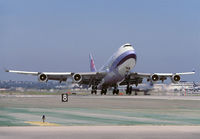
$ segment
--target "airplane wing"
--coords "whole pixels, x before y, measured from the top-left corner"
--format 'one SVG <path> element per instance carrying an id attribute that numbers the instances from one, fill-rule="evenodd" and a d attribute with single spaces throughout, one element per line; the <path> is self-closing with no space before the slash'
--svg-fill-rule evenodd
<path id="1" fill-rule="evenodd" d="M 162 80 L 162 82 L 168 78 L 170 78 L 173 83 L 177 83 L 179 82 L 181 78 L 180 76 L 183 75 L 188 75 L 195 74 L 194 70 L 193 72 L 189 72 L 175 73 L 141 73 L 133 72 L 128 74 L 124 80 L 124 81 L 121 82 L 120 85 L 135 84 L 136 86 L 144 81 L 143 80 L 143 79 L 147 79 L 147 81 L 152 81 L 154 83 L 160 80 L 161 82 Z"/>
<path id="2" fill-rule="evenodd" d="M 38 72 L 24 71 L 10 70 L 6 70 L 4 71 L 14 73 L 28 75 L 38 76 L 38 80 L 42 82 L 47 82 L 49 80 L 56 80 L 60 81 L 60 82 L 68 80 L 66 79 L 71 76 L 71 73 L 69 72 Z"/>
<path id="3" fill-rule="evenodd" d="M 67 81 L 68 78 L 71 78 L 75 83 L 89 85 L 89 86 L 94 85 L 98 85 L 101 81 L 106 75 L 108 73 L 104 72 L 87 72 L 83 73 L 83 72 L 78 73 L 68 72 L 38 72 L 22 71 L 10 70 L 6 70 L 6 72 L 8 72 L 20 74 L 31 75 L 38 76 L 38 80 L 41 82 L 46 82 L 50 80 L 56 80 L 61 82 L 63 81 Z M 160 80 L 162 81 L 162 82 L 168 78 L 170 78 L 173 83 L 177 83 L 179 82 L 181 78 L 180 76 L 182 75 L 186 75 L 195 74 L 195 72 L 191 72 L 173 73 L 143 73 L 131 72 L 133 73 L 129 73 L 125 78 L 119 85 L 128 85 L 135 84 L 136 86 L 141 83 L 142 83 L 144 79 L 147 79 L 147 81 L 150 81 L 154 83 Z"/>
<path id="4" fill-rule="evenodd" d="M 6 70 L 4 71 L 14 73 L 28 75 L 38 76 L 38 80 L 41 82 L 46 82 L 50 80 L 56 80 L 61 82 L 63 81 L 67 81 L 68 78 L 72 78 L 73 82 L 80 84 L 93 85 L 97 85 L 102 79 L 106 74 L 107 73 L 99 72 L 87 72 L 83 73 L 83 72 L 78 73 L 66 72 L 36 72 L 24 71 L 10 70 Z"/>
<path id="5" fill-rule="evenodd" d="M 9 70 L 5 70 L 5 72 L 17 73 L 18 74 L 32 75 L 38 75 L 40 73 L 38 72 L 33 72 L 25 71 L 21 71 Z"/>

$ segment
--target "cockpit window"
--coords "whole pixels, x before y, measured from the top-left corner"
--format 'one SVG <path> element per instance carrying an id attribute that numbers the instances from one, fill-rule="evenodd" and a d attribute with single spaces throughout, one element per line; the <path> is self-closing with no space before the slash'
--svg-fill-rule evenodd
<path id="1" fill-rule="evenodd" d="M 133 47 L 129 44 L 123 46 L 124 48 L 127 47 Z"/>

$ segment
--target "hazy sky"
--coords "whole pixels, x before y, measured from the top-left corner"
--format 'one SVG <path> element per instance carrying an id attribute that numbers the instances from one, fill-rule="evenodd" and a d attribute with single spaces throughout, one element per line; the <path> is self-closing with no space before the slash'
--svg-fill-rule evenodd
<path id="1" fill-rule="evenodd" d="M 0 80 L 38 80 L 35 77 L 6 73 L 2 70 L 6 68 L 18 70 L 41 71 L 89 71 L 89 63 L 88 56 L 90 52 L 93 54 L 97 68 L 100 68 L 115 51 L 122 45 L 127 42 L 132 44 L 136 50 L 138 58 L 137 64 L 134 71 L 141 72 L 179 72 L 196 70 L 196 75 L 190 76 L 184 76 L 183 80 L 196 81 L 200 80 L 200 0 L 106 0 L 38 0 L 0 0 Z"/>

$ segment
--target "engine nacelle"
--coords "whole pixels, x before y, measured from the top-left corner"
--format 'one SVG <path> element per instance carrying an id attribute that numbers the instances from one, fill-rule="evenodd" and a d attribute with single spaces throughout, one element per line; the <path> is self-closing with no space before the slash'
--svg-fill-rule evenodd
<path id="1" fill-rule="evenodd" d="M 181 77 L 180 76 L 175 74 L 175 76 L 174 74 L 171 78 L 172 83 L 178 83 L 180 81 Z"/>
<path id="2" fill-rule="evenodd" d="M 47 75 L 46 75 L 42 73 L 42 75 L 41 73 L 38 77 L 38 80 L 41 82 L 47 82 L 48 80 L 48 79 Z"/>
<path id="3" fill-rule="evenodd" d="M 159 76 L 157 74 L 153 74 L 152 76 L 151 74 L 150 80 L 153 82 L 157 82 L 159 80 Z"/>
<path id="4" fill-rule="evenodd" d="M 79 74 L 74 74 L 73 77 L 73 79 L 76 83 L 80 83 L 82 80 L 82 76 Z"/>

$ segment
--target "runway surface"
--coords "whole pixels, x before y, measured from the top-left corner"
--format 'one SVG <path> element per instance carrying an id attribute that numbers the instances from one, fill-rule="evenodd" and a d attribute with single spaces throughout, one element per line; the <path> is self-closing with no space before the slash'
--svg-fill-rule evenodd
<path id="1" fill-rule="evenodd" d="M 165 139 L 198 139 L 200 135 L 200 96 L 69 96 L 69 102 L 62 103 L 60 96 L 50 95 L 45 96 L 33 95 L 0 95 L 0 138 L 5 139 L 41 139 L 45 138 L 52 139 L 58 138 L 77 139 L 86 139 L 90 138 L 103 139 L 148 139 L 156 139 L 160 138 Z M 41 118 L 43 114 L 46 116 L 46 120 L 44 124 Z"/>
<path id="2" fill-rule="evenodd" d="M 24 127 L 0 127 L 0 138 L 5 139 L 39 139 L 45 139 L 43 138 L 52 139 L 58 139 L 56 138 L 63 139 L 97 139 L 143 139 L 199 139 L 200 133 L 200 127 L 198 126 L 66 126 L 68 127 L 65 126 L 61 127 L 28 127 L 30 128 Z"/>
<path id="3" fill-rule="evenodd" d="M 28 126 L 37 125 L 33 123 L 40 122 L 42 115 L 46 115 L 46 122 L 51 123 L 48 125 L 73 126 L 87 125 L 92 126 L 102 126 L 109 125 L 107 126 L 128 125 L 181 125 L 200 125 L 200 97 L 190 96 L 132 96 L 69 96 L 69 102 L 63 103 L 61 100 L 60 96 L 14 96 L 0 96 L 0 126 Z"/>

